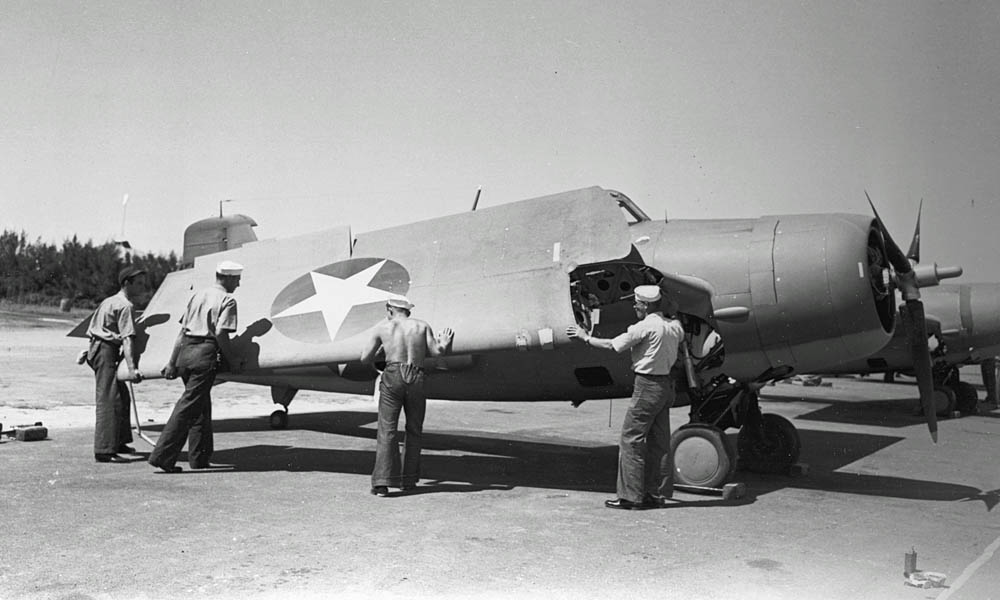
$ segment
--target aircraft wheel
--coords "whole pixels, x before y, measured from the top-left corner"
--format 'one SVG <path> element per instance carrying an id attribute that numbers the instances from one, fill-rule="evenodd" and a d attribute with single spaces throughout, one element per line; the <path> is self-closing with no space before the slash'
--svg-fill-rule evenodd
<path id="1" fill-rule="evenodd" d="M 955 392 L 948 388 L 943 386 L 934 388 L 934 394 L 933 398 L 937 416 L 948 417 L 956 409 L 956 396 Z"/>
<path id="2" fill-rule="evenodd" d="M 740 466 L 750 471 L 760 473 L 787 473 L 789 468 L 799 459 L 802 443 L 795 427 L 788 419 L 776 414 L 768 413 L 761 415 L 764 439 L 758 439 L 745 428 L 741 429 L 737 439 Z"/>
<path id="3" fill-rule="evenodd" d="M 956 397 L 956 409 L 967 415 L 973 415 L 978 413 L 978 395 L 975 387 L 967 382 L 958 381 L 950 386 Z"/>
<path id="4" fill-rule="evenodd" d="M 675 482 L 679 484 L 707 487 L 720 487 L 728 481 L 731 476 L 735 466 L 734 454 L 728 439 L 722 431 L 716 427 L 703 424 L 687 424 L 675 431 L 671 438 L 671 448 L 675 472 Z"/>
<path id="5" fill-rule="evenodd" d="M 287 427 L 288 419 L 288 415 L 286 411 L 278 409 L 272 412 L 269 418 L 269 424 L 272 429 L 284 429 Z"/>

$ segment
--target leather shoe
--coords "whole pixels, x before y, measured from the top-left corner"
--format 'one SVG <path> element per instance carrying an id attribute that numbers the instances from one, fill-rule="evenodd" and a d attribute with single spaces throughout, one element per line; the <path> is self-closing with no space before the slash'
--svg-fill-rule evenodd
<path id="1" fill-rule="evenodd" d="M 642 504 L 645 508 L 663 508 L 672 503 L 677 504 L 684 504 L 684 501 L 669 496 L 649 494 L 645 494 Z"/>
<path id="2" fill-rule="evenodd" d="M 605 507 L 616 509 L 629 510 L 643 510 L 647 507 L 642 503 L 638 503 L 620 498 L 610 499 L 605 501 Z"/>
<path id="3" fill-rule="evenodd" d="M 179 466 L 175 465 L 169 467 L 150 462 L 149 464 L 155 468 L 159 469 L 164 473 L 179 473 L 184 470 Z"/>
<path id="4" fill-rule="evenodd" d="M 402 491 L 411 491 L 415 489 L 417 487 L 416 484 L 402 484 L 399 489 Z"/>
<path id="5" fill-rule="evenodd" d="M 95 454 L 95 461 L 102 463 L 127 463 L 131 462 L 128 458 L 121 457 L 116 454 Z"/>
<path id="6" fill-rule="evenodd" d="M 380 497 L 388 497 L 389 492 L 387 486 L 376 486 L 371 488 L 370 493 L 373 495 Z"/>
<path id="7" fill-rule="evenodd" d="M 118 447 L 117 452 L 120 453 L 135 454 L 136 452 L 134 448 L 124 444 Z"/>

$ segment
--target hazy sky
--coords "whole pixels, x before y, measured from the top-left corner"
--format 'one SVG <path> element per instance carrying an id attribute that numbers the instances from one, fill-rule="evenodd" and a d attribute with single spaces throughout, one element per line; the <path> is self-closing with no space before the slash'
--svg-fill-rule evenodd
<path id="1" fill-rule="evenodd" d="M 923 198 L 923 259 L 965 266 L 965 281 L 1000 281 L 996 231 L 1000 223 L 1000 2 L 627 2 L 133 2 L 3 2 L 0 24 L 0 226 L 57 243 L 74 234 L 103 243 L 122 234 L 122 194 L 129 194 L 124 235 L 139 250 L 179 251 L 187 223 L 218 213 L 220 199 L 236 199 L 223 208 L 255 218 L 259 238 L 284 236 L 348 224 L 357 232 L 468 210 L 479 185 L 483 185 L 481 207 L 593 185 L 621 190 L 654 216 L 677 218 L 757 217 L 764 214 L 868 211 L 863 191 L 868 189 L 896 238 L 905 249 Z"/>

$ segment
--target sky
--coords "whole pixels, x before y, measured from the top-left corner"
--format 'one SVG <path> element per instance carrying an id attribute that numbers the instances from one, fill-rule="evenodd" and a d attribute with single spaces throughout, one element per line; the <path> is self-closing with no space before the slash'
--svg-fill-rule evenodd
<path id="1" fill-rule="evenodd" d="M 467 211 L 481 185 L 480 208 L 595 185 L 622 191 L 655 218 L 754 218 L 764 215 L 831 212 L 868 213 L 867 190 L 891 232 L 905 250 L 922 200 L 922 259 L 965 268 L 964 281 L 1000 281 L 996 230 L 1000 223 L 1000 3 L 906 1 L 868 2 L 475 1 L 161 2 L 60 2 L 4 0 L 0 29 L 0 230 L 25 231 L 31 238 L 57 244 L 73 236 L 98 243 L 124 237 L 139 251 L 180 252 L 186 225 L 220 211 L 253 217 L 259 238 L 285 237 L 349 224 L 356 233 Z"/>

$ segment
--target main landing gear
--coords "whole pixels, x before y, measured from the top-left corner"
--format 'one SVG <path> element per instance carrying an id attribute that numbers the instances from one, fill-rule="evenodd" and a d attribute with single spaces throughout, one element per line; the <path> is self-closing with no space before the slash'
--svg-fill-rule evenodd
<path id="1" fill-rule="evenodd" d="M 746 387 L 735 387 L 725 384 L 716 386 L 705 400 L 692 400 L 691 422 L 675 431 L 671 441 L 675 470 L 675 480 L 678 484 L 717 488 L 728 482 L 737 468 L 759 473 L 787 473 L 800 457 L 801 443 L 797 430 L 789 420 L 777 414 L 761 414 L 756 391 Z M 731 440 L 724 432 L 728 427 L 740 427 L 735 449 Z"/>
<path id="2" fill-rule="evenodd" d="M 955 367 L 949 367 L 942 369 L 935 369 L 933 373 L 934 385 L 934 398 L 936 414 L 942 417 L 950 417 L 956 410 L 964 415 L 974 415 L 978 413 L 978 394 L 974 386 L 959 379 L 959 370 Z"/>

